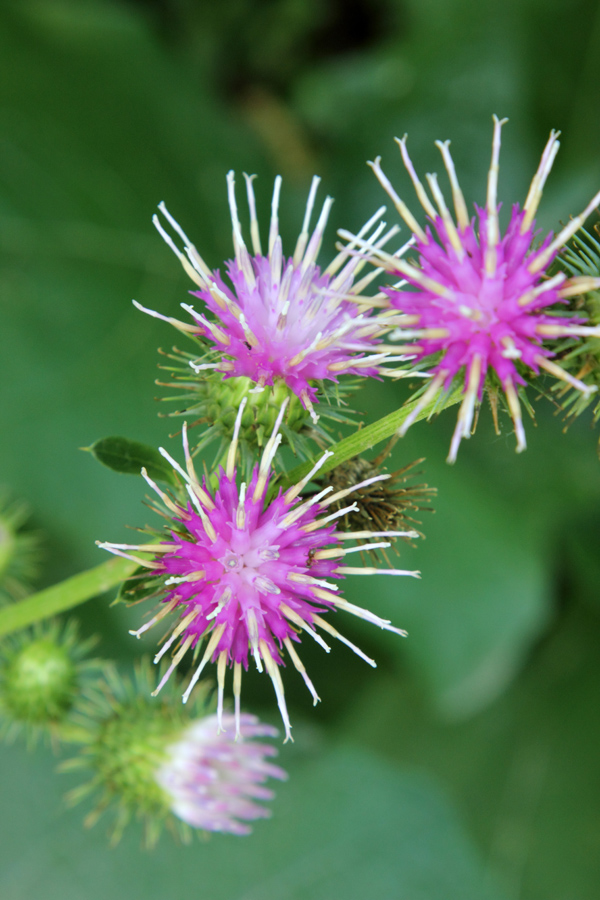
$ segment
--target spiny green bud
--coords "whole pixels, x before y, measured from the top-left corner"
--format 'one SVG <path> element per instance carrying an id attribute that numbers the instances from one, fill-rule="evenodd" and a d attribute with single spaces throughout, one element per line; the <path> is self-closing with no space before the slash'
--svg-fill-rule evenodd
<path id="1" fill-rule="evenodd" d="M 288 400 L 285 416 L 280 429 L 284 445 L 289 445 L 293 453 L 303 459 L 313 458 L 316 444 L 320 449 L 333 441 L 323 420 L 341 423 L 353 423 L 352 411 L 346 408 L 344 399 L 357 383 L 350 381 L 341 386 L 337 385 L 322 385 L 323 398 L 319 405 L 320 423 L 312 421 L 309 411 L 282 380 L 276 380 L 273 386 L 260 388 L 249 378 L 243 376 L 224 378 L 223 373 L 213 371 L 210 363 L 204 361 L 210 358 L 210 353 L 199 356 L 173 348 L 172 354 L 163 354 L 176 363 L 169 368 L 173 382 L 156 382 L 161 386 L 175 388 L 183 392 L 179 395 L 160 398 L 167 401 L 184 401 L 186 405 L 169 416 L 186 416 L 189 430 L 196 425 L 203 429 L 197 440 L 195 450 L 199 451 L 218 440 L 219 444 L 216 459 L 221 459 L 230 444 L 237 415 L 242 399 L 246 400 L 239 438 L 242 466 L 245 477 L 249 476 L 259 450 L 263 448 L 270 436 L 284 401 Z"/>
<path id="2" fill-rule="evenodd" d="M 67 721 L 88 672 L 99 667 L 98 661 L 85 658 L 94 640 L 79 641 L 76 624 L 70 621 L 64 628 L 57 623 L 40 625 L 6 639 L 0 647 L 0 734 L 10 740 L 23 730 L 30 743 L 46 732 L 54 739 L 61 739 L 61 730 Z"/>
<path id="3" fill-rule="evenodd" d="M 6 494 L 0 493 L 0 602 L 9 602 L 22 599 L 29 591 L 38 573 L 40 558 L 40 535 L 28 528 L 29 510 L 24 502 L 16 500 L 9 500 Z"/>
<path id="4" fill-rule="evenodd" d="M 260 786 L 269 777 L 283 778 L 286 774 L 266 760 L 276 752 L 271 746 L 254 743 L 252 738 L 276 735 L 276 731 L 250 716 L 242 715 L 235 733 L 233 716 L 225 715 L 221 722 L 216 715 L 207 714 L 207 684 L 203 685 L 193 701 L 185 708 L 179 700 L 180 686 L 174 678 L 157 699 L 151 697 L 153 678 L 148 661 L 144 660 L 136 669 L 134 679 L 121 678 L 115 670 L 107 670 L 103 681 L 87 694 L 78 714 L 80 754 L 62 766 L 63 770 L 87 770 L 92 774 L 89 781 L 69 793 L 67 799 L 72 805 L 91 795 L 100 795 L 96 807 L 85 819 L 86 826 L 92 826 L 109 806 L 116 813 L 111 832 L 111 841 L 116 844 L 130 819 L 135 818 L 143 822 L 146 845 L 150 847 L 155 843 L 164 824 L 185 842 L 191 837 L 192 828 L 241 834 L 249 833 L 247 821 L 268 815 L 268 811 L 256 803 L 254 798 L 269 799 L 271 792 Z"/>
<path id="5" fill-rule="evenodd" d="M 600 331 L 600 242 L 585 229 L 581 229 L 561 255 L 561 267 L 572 276 L 587 283 L 589 289 L 581 296 L 572 301 L 571 312 L 577 315 L 584 314 L 586 323 Z M 561 364 L 569 373 L 595 389 L 600 387 L 600 335 L 588 334 L 580 339 L 566 338 L 557 341 L 556 352 Z M 594 421 L 600 420 L 600 395 L 596 392 L 584 393 L 564 387 L 557 391 L 560 402 L 569 420 L 573 420 L 593 402 Z M 598 223 L 594 229 L 598 232 Z"/>

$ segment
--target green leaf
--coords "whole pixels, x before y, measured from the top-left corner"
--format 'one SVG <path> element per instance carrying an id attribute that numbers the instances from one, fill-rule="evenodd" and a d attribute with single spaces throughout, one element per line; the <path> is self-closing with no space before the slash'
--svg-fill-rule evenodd
<path id="1" fill-rule="evenodd" d="M 142 468 L 145 468 L 150 478 L 173 484 L 178 483 L 173 468 L 163 456 L 154 448 L 139 442 L 122 437 L 114 436 L 98 440 L 86 449 L 101 463 L 112 470 L 122 473 L 139 475 Z"/>
<path id="2" fill-rule="evenodd" d="M 422 693 L 406 679 L 382 673 L 371 681 L 346 719 L 343 738 L 376 751 L 401 768 L 416 766 L 444 784 L 451 796 L 456 797 L 485 860 L 511 898 L 526 900 L 597 900 L 600 880 L 600 854 L 597 847 L 600 824 L 597 784 L 600 719 L 597 706 L 600 693 L 600 616 L 571 597 L 550 632 L 528 657 L 527 666 L 505 695 L 469 721 L 457 723 L 441 722 L 424 701 Z"/>

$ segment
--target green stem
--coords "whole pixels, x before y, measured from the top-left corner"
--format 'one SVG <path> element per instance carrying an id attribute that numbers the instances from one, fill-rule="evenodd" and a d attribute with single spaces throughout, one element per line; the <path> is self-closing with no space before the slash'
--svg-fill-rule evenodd
<path id="1" fill-rule="evenodd" d="M 136 567 L 135 563 L 122 558 L 112 558 L 105 563 L 71 577 L 60 583 L 30 596 L 21 602 L 12 604 L 0 609 L 0 636 L 19 630 L 35 622 L 72 608 L 100 594 L 117 585 L 132 574 Z"/>
<path id="2" fill-rule="evenodd" d="M 319 470 L 319 475 L 324 474 L 344 462 L 370 449 L 378 443 L 394 435 L 419 402 L 418 398 L 407 403 L 398 410 L 359 430 L 338 442 L 333 449 L 333 454 Z M 457 386 L 439 399 L 438 397 L 418 413 L 415 421 L 421 420 L 461 401 L 463 390 L 461 386 Z M 300 481 L 314 465 L 314 461 L 308 461 L 299 465 L 285 475 L 276 485 L 285 488 Z"/>
<path id="3" fill-rule="evenodd" d="M 132 574 L 136 567 L 134 562 L 117 557 L 35 594 L 20 602 L 0 609 L 0 636 L 19 630 L 35 622 L 77 606 L 117 585 Z M 363 428 L 336 444 L 332 455 L 319 471 L 323 473 L 367 450 L 394 434 L 417 404 L 417 400 L 405 404 L 402 408 Z M 432 414 L 459 402 L 463 390 L 458 387 L 420 411 L 416 420 L 425 419 Z M 308 461 L 296 467 L 279 482 L 284 488 L 299 481 L 314 466 L 314 461 Z"/>

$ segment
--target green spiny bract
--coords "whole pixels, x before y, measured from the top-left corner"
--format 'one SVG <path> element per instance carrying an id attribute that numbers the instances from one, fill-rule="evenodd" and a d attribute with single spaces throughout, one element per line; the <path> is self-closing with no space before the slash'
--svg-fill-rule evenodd
<path id="1" fill-rule="evenodd" d="M 54 742 L 61 740 L 70 727 L 69 718 L 80 692 L 91 675 L 102 667 L 102 662 L 87 657 L 95 639 L 80 640 L 75 622 L 70 621 L 64 626 L 56 622 L 40 624 L 5 639 L 0 647 L 0 735 L 10 741 L 23 732 L 28 744 L 33 744 L 41 737 L 48 737 Z"/>
<path id="2" fill-rule="evenodd" d="M 194 454 L 218 441 L 215 462 L 221 460 L 231 440 L 238 410 L 243 397 L 247 400 L 241 425 L 239 440 L 241 455 L 241 467 L 245 477 L 249 477 L 256 455 L 264 446 L 270 436 L 283 402 L 288 399 L 286 414 L 281 426 L 283 441 L 299 459 L 312 459 L 317 448 L 323 448 L 334 441 L 329 429 L 332 424 L 355 424 L 352 411 L 347 407 L 346 396 L 358 386 L 358 379 L 348 379 L 342 385 L 321 383 L 321 402 L 318 408 L 320 421 L 315 423 L 296 395 L 282 381 L 258 391 L 254 382 L 246 377 L 224 378 L 223 373 L 198 368 L 214 355 L 198 341 L 200 354 L 193 354 L 174 348 L 171 354 L 162 353 L 174 362 L 174 366 L 164 367 L 171 373 L 171 382 L 157 382 L 160 386 L 174 388 L 182 393 L 160 399 L 184 404 L 181 408 L 167 415 L 171 417 L 186 417 L 189 431 L 197 427 L 201 429 L 195 442 Z"/>
<path id="3" fill-rule="evenodd" d="M 594 385 L 600 388 L 600 337 L 589 336 L 576 341 L 568 338 L 557 342 L 556 352 L 561 359 L 561 364 L 569 371 L 587 384 Z M 600 242 L 587 231 L 583 229 L 576 235 L 561 256 L 562 267 L 573 276 L 586 277 L 593 279 L 600 277 Z M 562 407 L 567 411 L 568 419 L 572 420 L 593 403 L 594 422 L 600 420 L 600 397 L 596 394 L 585 395 L 565 387 L 558 391 Z M 573 303 L 573 311 L 584 313 L 589 324 L 593 326 L 600 326 L 600 290 L 589 291 Z"/>

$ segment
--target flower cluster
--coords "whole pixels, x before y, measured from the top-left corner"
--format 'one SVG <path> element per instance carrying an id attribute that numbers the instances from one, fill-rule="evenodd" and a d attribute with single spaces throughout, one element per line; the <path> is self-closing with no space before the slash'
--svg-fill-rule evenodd
<path id="1" fill-rule="evenodd" d="M 304 630 L 328 652 L 329 648 L 315 627 L 344 642 L 373 666 L 374 662 L 337 631 L 323 615 L 338 609 L 347 611 L 383 628 L 405 634 L 373 613 L 349 603 L 341 595 L 336 582 L 348 574 L 385 574 L 418 576 L 418 572 L 341 565 L 346 554 L 390 545 L 387 541 L 347 546 L 348 540 L 403 535 L 408 532 L 337 532 L 334 521 L 356 507 L 353 503 L 326 515 L 328 508 L 364 485 L 389 478 L 387 474 L 376 475 L 357 485 L 335 492 L 332 485 L 305 500 L 299 494 L 331 455 L 328 451 L 301 481 L 269 499 L 272 462 L 281 440 L 279 428 L 285 412 L 284 403 L 270 438 L 248 484 L 236 480 L 237 439 L 244 407 L 242 400 L 224 470 L 220 469 L 215 492 L 197 478 L 184 429 L 185 470 L 164 449 L 160 449 L 184 482 L 187 502 L 170 497 L 142 472 L 173 518 L 169 538 L 150 545 L 99 544 L 112 553 L 130 557 L 133 550 L 150 555 L 150 559 L 133 557 L 150 571 L 155 594 L 164 595 L 160 611 L 135 633 L 139 636 L 170 613 L 178 614 L 178 621 L 156 657 L 156 663 L 175 645 L 172 661 L 154 693 L 158 693 L 188 651 L 203 652 L 183 697 L 187 700 L 209 660 L 217 663 L 218 701 L 217 718 L 222 728 L 225 675 L 227 666 L 233 667 L 236 732 L 240 729 L 240 696 L 242 672 L 252 654 L 259 672 L 266 668 L 274 686 L 287 740 L 291 735 L 280 670 L 283 663 L 283 647 L 302 676 L 316 704 L 319 698 L 294 647 Z"/>
<path id="2" fill-rule="evenodd" d="M 245 176 L 250 217 L 251 254 L 245 244 L 238 215 L 233 171 L 227 175 L 229 205 L 233 227 L 234 258 L 226 263 L 228 284 L 218 270 L 212 272 L 163 203 L 159 208 L 166 221 L 184 243 L 184 252 L 177 247 L 157 216 L 153 217 L 157 229 L 182 262 L 184 269 L 201 290 L 194 292 L 212 314 L 214 319 L 186 304 L 181 304 L 195 322 L 191 325 L 137 306 L 150 314 L 165 319 L 184 332 L 206 339 L 213 352 L 190 365 L 198 373 L 213 369 L 229 378 L 244 376 L 255 382 L 255 390 L 283 382 L 317 421 L 315 381 L 337 381 L 341 374 L 372 376 L 386 374 L 385 364 L 398 360 L 394 349 L 380 343 L 387 330 L 388 310 L 372 312 L 386 303 L 382 294 L 367 297 L 361 293 L 379 273 L 376 269 L 359 280 L 354 280 L 366 261 L 354 252 L 356 245 L 342 249 L 323 272 L 316 262 L 333 200 L 327 196 L 314 230 L 310 233 L 310 222 L 320 178 L 313 178 L 301 231 L 292 257 L 284 257 L 279 229 L 278 213 L 281 177 L 275 179 L 267 254 L 263 253 L 256 213 L 253 177 Z M 376 251 L 398 231 L 394 227 L 385 234 L 385 222 L 374 227 L 385 209 L 381 208 L 362 228 L 356 240 Z"/>
<path id="3" fill-rule="evenodd" d="M 552 360 L 555 352 L 544 344 L 561 337 L 600 335 L 600 330 L 583 324 L 581 319 L 558 312 L 555 305 L 600 286 L 600 278 L 571 277 L 560 271 L 549 278 L 548 271 L 556 256 L 600 202 L 600 193 L 556 236 L 550 234 L 536 247 L 535 217 L 545 183 L 559 147 L 558 135 L 552 131 L 523 206 L 514 204 L 505 234 L 500 233 L 497 193 L 501 128 L 505 121 L 494 118 L 494 134 L 485 208 L 476 207 L 477 218 L 470 219 L 447 143 L 438 143 L 450 183 L 456 220 L 451 215 L 435 175 L 427 174 L 431 198 L 419 179 L 406 148 L 406 137 L 398 141 L 402 159 L 430 224 L 423 229 L 382 171 L 379 157 L 370 165 L 413 235 L 417 260 L 408 262 L 362 244 L 364 251 L 377 264 L 403 280 L 401 285 L 385 289 L 392 307 L 398 311 L 396 338 L 409 342 L 399 350 L 412 355 L 416 361 L 431 360 L 431 380 L 400 430 L 403 435 L 424 408 L 451 386 L 457 374 L 464 372 L 464 395 L 447 460 L 454 462 L 461 439 L 469 436 L 486 381 L 496 379 L 503 391 L 514 424 L 518 452 L 526 447 L 518 390 L 542 370 L 587 394 L 598 388 L 582 382 Z M 344 232 L 354 243 L 358 239 Z"/>
<path id="4" fill-rule="evenodd" d="M 166 452 L 120 437 L 103 439 L 89 448 L 99 460 L 122 472 L 140 471 L 155 495 L 150 504 L 166 523 L 162 529 L 140 529 L 153 537 L 148 543 L 98 543 L 104 549 L 133 563 L 118 599 L 154 605 L 133 635 L 140 637 L 157 625 L 165 630 L 156 656 L 158 679 L 142 664 L 134 681 L 123 680 L 108 666 L 92 687 L 80 678 L 84 665 L 74 651 L 71 632 L 53 631 L 27 643 L 9 644 L 0 662 L 0 711 L 10 732 L 24 721 L 52 729 L 69 716 L 68 740 L 81 746 L 68 768 L 91 768 L 91 779 L 71 794 L 73 801 L 100 792 L 99 804 L 86 820 L 91 825 L 107 806 L 116 806 L 115 838 L 133 816 L 143 820 L 150 845 L 165 822 L 185 837 L 195 829 L 247 835 L 252 821 L 268 815 L 269 780 L 287 777 L 272 761 L 277 752 L 264 740 L 277 732 L 240 708 L 242 676 L 252 663 L 271 678 L 287 742 L 292 734 L 281 671 L 291 662 L 316 703 L 320 700 L 297 649 L 305 633 L 329 653 L 328 638 L 338 639 L 373 667 L 375 662 L 333 626 L 337 612 L 346 612 L 389 632 L 407 634 L 371 610 L 347 601 L 341 589 L 346 576 L 420 576 L 419 572 L 391 567 L 386 551 L 397 538 L 417 539 L 414 516 L 436 492 L 425 484 L 409 484 L 411 465 L 389 474 L 380 470 L 393 445 L 419 417 L 463 394 L 447 461 L 454 462 L 462 439 L 470 435 L 484 390 L 488 392 L 497 429 L 497 398 L 502 396 L 512 419 L 519 451 L 526 447 L 520 406 L 526 386 L 547 373 L 578 395 L 565 401 L 572 414 L 583 409 L 600 385 L 600 244 L 574 237 L 590 212 L 600 204 L 600 193 L 560 233 L 539 240 L 534 220 L 558 147 L 558 135 L 552 131 L 523 206 L 515 203 L 503 233 L 497 196 L 502 121 L 495 117 L 486 203 L 470 218 L 447 143 L 438 143 L 451 188 L 454 210 L 451 214 L 435 175 L 427 174 L 428 191 L 419 179 L 403 139 L 398 141 L 402 158 L 428 222 L 421 226 L 385 175 L 378 158 L 370 165 L 413 236 L 393 254 L 383 249 L 400 228 L 385 229 L 382 207 L 357 234 L 339 232 L 347 242 L 324 270 L 317 262 L 332 202 L 327 196 L 314 227 L 310 226 L 320 179 L 314 177 L 294 253 L 284 256 L 278 218 L 281 177 L 275 179 L 267 247 L 263 254 L 252 177 L 245 176 L 251 236 L 247 247 L 239 220 L 233 171 L 226 176 L 235 250 L 223 273 L 210 269 L 163 203 L 153 222 L 194 283 L 200 308 L 182 304 L 192 320 L 185 322 L 139 307 L 193 338 L 198 354 L 173 348 L 170 385 L 183 390 L 185 404 L 177 413 L 205 426 L 199 441 L 190 447 L 187 423 L 182 428 L 183 464 Z M 317 422 L 316 402 L 336 398 L 338 409 L 330 418 L 351 425 L 343 398 L 363 377 L 423 377 L 426 383 L 410 405 L 342 440 L 333 450 L 331 433 Z M 0 512 L 0 542 L 6 545 L 4 569 L 16 583 L 32 554 L 16 553 L 18 521 Z M 213 440 L 220 440 L 216 463 L 199 474 L 193 458 Z M 205 702 L 211 688 L 200 680 L 210 663 L 216 666 L 215 704 Z M 364 292 L 385 270 L 394 280 L 370 297 Z M 392 441 L 375 460 L 360 455 L 387 437 Z M 286 469 L 292 452 L 307 460 L 292 473 Z M 225 701 L 227 681 L 232 681 L 232 710 Z M 362 565 L 345 564 L 354 552 Z"/>

